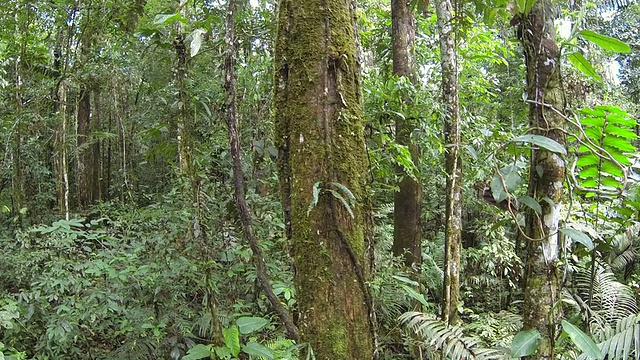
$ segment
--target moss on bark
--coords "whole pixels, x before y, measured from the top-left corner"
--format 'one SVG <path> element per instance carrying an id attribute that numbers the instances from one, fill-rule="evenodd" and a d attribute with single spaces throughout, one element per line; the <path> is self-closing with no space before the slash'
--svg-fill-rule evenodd
<path id="1" fill-rule="evenodd" d="M 372 331 L 367 303 L 368 299 L 362 276 L 366 264 L 365 243 L 365 230 L 366 176 L 367 172 L 363 130 L 363 119 L 354 25 L 355 10 L 352 2 L 343 0 L 286 0 L 280 2 L 275 75 L 276 129 L 282 197 L 287 216 L 296 273 L 295 278 L 300 312 L 299 327 L 303 341 L 310 342 L 318 359 L 370 359 L 373 355 Z M 322 190 L 329 189 L 331 182 L 342 184 L 352 192 L 356 199 L 352 218 L 345 206 L 328 191 L 321 191 L 316 205 L 309 212 L 309 206 L 313 200 L 313 187 L 318 181 Z"/>

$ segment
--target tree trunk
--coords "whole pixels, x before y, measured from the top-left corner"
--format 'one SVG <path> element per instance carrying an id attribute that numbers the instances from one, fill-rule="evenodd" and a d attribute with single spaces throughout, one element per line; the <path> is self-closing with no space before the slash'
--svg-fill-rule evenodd
<path id="1" fill-rule="evenodd" d="M 534 149 L 531 154 L 529 196 L 537 200 L 543 209 L 540 215 L 530 212 L 527 217 L 527 250 L 524 312 L 523 317 L 525 329 L 537 329 L 542 336 L 537 352 L 531 359 L 554 359 L 554 340 L 556 336 L 560 310 L 557 304 L 559 300 L 559 286 L 557 274 L 558 246 L 558 233 L 565 167 L 564 160 L 557 155 L 543 149 Z M 521 19 L 519 32 L 524 51 L 527 71 L 527 90 L 530 107 L 529 118 L 532 132 L 552 139 L 566 146 L 565 134 L 560 130 L 565 123 L 561 115 L 553 111 L 552 107 L 562 112 L 564 102 L 560 84 L 559 67 L 559 49 L 557 45 L 551 1 L 541 0 L 536 2 L 529 14 Z M 551 199 L 553 204 L 546 199 Z"/>
<path id="2" fill-rule="evenodd" d="M 394 235 L 393 250 L 394 256 L 402 256 L 406 265 L 410 267 L 415 265 L 419 268 L 421 261 L 422 249 L 421 245 L 422 237 L 421 217 L 422 193 L 422 187 L 420 183 L 405 173 L 402 168 L 397 168 L 398 175 L 402 179 L 398 185 L 399 189 L 394 196 Z M 393 74 L 402 77 L 407 77 L 414 85 L 416 83 L 412 52 L 415 35 L 413 19 L 406 0 L 391 0 L 392 26 Z M 418 163 L 420 155 L 419 146 L 412 141 L 411 134 L 416 129 L 412 119 L 410 109 L 405 117 L 396 116 L 396 142 L 400 145 L 408 146 L 414 164 Z M 409 109 L 413 100 L 409 98 L 408 94 L 404 94 L 402 101 Z"/>
<path id="3" fill-rule="evenodd" d="M 460 255 L 462 240 L 462 178 L 460 150 L 461 135 L 458 84 L 457 53 L 452 2 L 448 0 L 438 0 L 435 4 L 438 28 L 440 33 L 440 52 L 442 72 L 442 80 L 443 98 L 446 108 L 444 127 L 445 131 L 445 158 L 447 178 L 446 185 L 445 262 L 443 292 L 443 307 L 442 318 L 446 323 L 453 324 L 458 321 L 457 309 L 459 301 L 460 277 Z"/>
<path id="4" fill-rule="evenodd" d="M 367 165 L 363 131 L 364 125 L 361 103 L 361 90 L 357 57 L 355 3 L 349 0 L 284 0 L 279 3 L 278 32 L 275 51 L 276 75 L 275 93 L 276 111 L 276 136 L 280 153 L 280 178 L 285 211 L 289 211 L 296 286 L 300 313 L 299 324 L 302 340 L 310 343 L 317 359 L 371 359 L 374 355 L 374 340 L 371 312 L 372 303 L 363 277 L 367 262 L 365 241 Z"/>

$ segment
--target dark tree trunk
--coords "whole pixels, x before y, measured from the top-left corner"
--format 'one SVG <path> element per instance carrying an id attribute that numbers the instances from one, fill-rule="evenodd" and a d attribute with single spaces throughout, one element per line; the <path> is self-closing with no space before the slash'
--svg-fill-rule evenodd
<path id="1" fill-rule="evenodd" d="M 421 263 L 422 241 L 421 213 L 422 205 L 422 186 L 417 180 L 404 173 L 401 167 L 396 170 L 402 179 L 398 185 L 399 189 L 394 196 L 394 235 L 393 252 L 395 256 L 402 256 L 406 265 L 419 267 Z M 415 32 L 412 15 L 406 0 L 392 0 L 391 4 L 392 18 L 392 35 L 393 69 L 394 75 L 408 78 L 412 83 L 416 84 L 412 54 Z M 404 117 L 396 116 L 396 142 L 409 148 L 413 162 L 417 165 L 420 157 L 419 146 L 410 138 L 416 126 L 412 117 L 410 108 L 413 100 L 405 93 L 402 100 L 409 110 Z"/>

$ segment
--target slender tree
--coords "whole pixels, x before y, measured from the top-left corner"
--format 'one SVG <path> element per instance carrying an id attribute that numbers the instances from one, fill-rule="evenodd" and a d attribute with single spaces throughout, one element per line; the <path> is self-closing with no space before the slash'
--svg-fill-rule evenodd
<path id="1" fill-rule="evenodd" d="M 446 183 L 445 265 L 443 291 L 443 304 L 442 319 L 448 323 L 454 323 L 458 321 L 457 310 L 459 299 L 460 277 L 460 255 L 462 239 L 462 175 L 460 151 L 461 133 L 461 123 L 459 105 L 459 100 L 456 35 L 454 26 L 453 5 L 451 0 L 438 0 L 435 4 L 440 43 L 440 56 L 442 72 L 442 83 L 443 99 L 445 106 L 445 158 L 447 178 Z"/>
<path id="2" fill-rule="evenodd" d="M 527 217 L 527 249 L 524 309 L 523 317 L 525 329 L 537 329 L 542 336 L 538 350 L 532 359 L 554 359 L 554 345 L 560 313 L 558 304 L 559 286 L 557 275 L 558 247 L 558 233 L 565 167 L 565 161 L 556 154 L 541 148 L 533 148 L 531 154 L 529 189 L 529 196 L 537 200 L 542 208 L 541 214 L 529 213 Z M 565 146 L 566 140 L 563 130 L 564 120 L 561 114 L 564 102 L 560 79 L 559 66 L 560 60 L 554 24 L 554 14 L 551 0 L 536 1 L 529 13 L 519 15 L 519 32 L 524 51 L 527 73 L 527 100 L 530 104 L 529 119 L 532 133 L 548 137 Z"/>
<path id="3" fill-rule="evenodd" d="M 401 180 L 398 185 L 398 189 L 394 196 L 394 233 L 393 252 L 395 256 L 402 256 L 407 266 L 419 265 L 421 261 L 422 249 L 421 245 L 422 235 L 421 221 L 420 221 L 422 205 L 422 187 L 419 181 L 405 173 L 401 167 L 396 170 Z M 408 78 L 411 83 L 416 84 L 414 64 L 412 52 L 415 35 L 413 17 L 406 0 L 391 0 L 392 24 L 392 36 L 393 70 L 394 75 Z M 408 146 L 414 164 L 418 164 L 420 153 L 419 146 L 412 140 L 411 136 L 416 127 L 410 115 L 412 100 L 408 94 L 403 94 L 402 102 L 408 109 L 406 116 L 396 116 L 396 142 L 400 145 Z"/>
<path id="4" fill-rule="evenodd" d="M 242 166 L 236 109 L 236 96 L 235 55 L 236 51 L 235 44 L 235 17 L 236 4 L 234 0 L 229 0 L 227 10 L 225 40 L 226 45 L 225 66 L 225 77 L 226 111 L 230 145 L 230 149 L 233 165 L 234 183 L 236 203 L 243 231 L 250 244 L 255 262 L 257 279 L 262 290 L 287 329 L 287 335 L 294 340 L 298 340 L 298 332 L 289 313 L 283 306 L 273 291 L 267 275 L 266 267 L 261 248 L 254 234 L 250 210 L 246 202 L 244 188 L 244 173 Z"/>
<path id="5" fill-rule="evenodd" d="M 351 0 L 282 0 L 279 5 L 279 19 L 275 58 L 276 137 L 278 141 L 280 176 L 284 207 L 288 214 L 295 270 L 295 282 L 300 313 L 299 324 L 302 340 L 310 343 L 317 359 L 371 359 L 374 355 L 374 339 L 371 312 L 372 304 L 365 281 L 367 260 L 365 243 L 366 227 L 366 185 L 367 173 L 359 66 L 357 58 L 355 2 Z"/>

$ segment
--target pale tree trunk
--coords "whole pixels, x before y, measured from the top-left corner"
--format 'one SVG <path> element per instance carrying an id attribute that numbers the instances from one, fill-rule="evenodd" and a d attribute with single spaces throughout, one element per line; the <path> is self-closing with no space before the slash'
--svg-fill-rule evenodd
<path id="1" fill-rule="evenodd" d="M 457 309 L 459 301 L 460 279 L 460 257 L 462 238 L 462 177 L 460 149 L 461 137 L 461 124 L 459 103 L 456 34 L 454 25 L 453 6 L 451 0 L 438 0 L 435 4 L 439 32 L 443 97 L 446 111 L 444 124 L 445 134 L 445 158 L 447 178 L 446 189 L 445 262 L 443 292 L 443 307 L 442 318 L 446 323 L 453 324 L 458 321 Z"/>
<path id="2" fill-rule="evenodd" d="M 398 190 L 394 196 L 394 233 L 393 252 L 395 256 L 402 256 L 406 265 L 410 267 L 414 266 L 419 269 L 421 262 L 422 249 L 421 245 L 422 237 L 421 217 L 422 201 L 422 187 L 420 182 L 404 173 L 402 168 L 398 167 L 397 171 L 402 180 L 398 185 Z M 393 74 L 402 77 L 407 77 L 415 86 L 416 82 L 414 65 L 412 54 L 415 32 L 412 15 L 406 0 L 391 0 L 392 24 Z M 412 100 L 408 94 L 404 94 L 402 100 L 407 110 L 404 117 L 397 116 L 396 121 L 396 142 L 400 145 L 408 146 L 414 164 L 418 165 L 420 154 L 419 146 L 412 140 L 411 136 L 416 126 L 415 121 L 411 115 Z"/>
<path id="3" fill-rule="evenodd" d="M 533 148 L 531 156 L 529 196 L 537 200 L 543 209 L 540 215 L 530 212 L 527 217 L 527 255 L 525 277 L 525 293 L 523 315 L 524 329 L 537 329 L 542 336 L 537 352 L 531 359 L 555 359 L 554 344 L 561 310 L 559 304 L 559 284 L 557 274 L 558 252 L 558 230 L 564 185 L 565 165 L 564 160 L 556 154 L 545 150 Z M 538 0 L 529 14 L 521 18 L 519 31 L 524 51 L 527 70 L 527 92 L 530 105 L 529 119 L 532 133 L 548 137 L 566 146 L 566 139 L 562 129 L 565 121 L 561 115 L 552 110 L 552 107 L 561 112 L 563 108 L 563 96 L 560 82 L 559 65 L 560 60 L 555 31 L 553 11 L 550 0 Z"/>
<path id="4" fill-rule="evenodd" d="M 361 104 L 361 89 L 357 56 L 355 2 L 348 0 L 282 0 L 279 4 L 278 30 L 275 53 L 276 74 L 275 93 L 276 115 L 276 137 L 280 154 L 279 165 L 284 208 L 288 213 L 295 270 L 294 280 L 300 313 L 299 326 L 302 341 L 310 343 L 317 359 L 372 359 L 374 355 L 374 331 L 371 314 L 372 305 L 365 278 L 367 260 L 365 243 L 367 214 L 367 166 L 363 132 L 364 122 Z"/>

